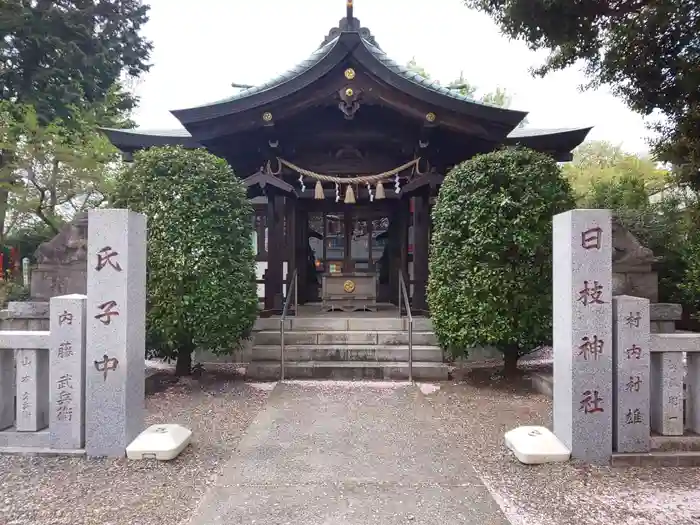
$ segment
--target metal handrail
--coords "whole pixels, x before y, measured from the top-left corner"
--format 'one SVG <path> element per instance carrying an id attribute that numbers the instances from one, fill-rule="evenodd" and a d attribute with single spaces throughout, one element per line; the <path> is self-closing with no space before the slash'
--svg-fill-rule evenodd
<path id="1" fill-rule="evenodd" d="M 298 288 L 297 283 L 297 269 L 295 269 L 292 275 L 287 291 L 287 296 L 285 300 L 280 321 L 280 381 L 284 381 L 285 363 L 284 357 L 285 347 L 285 322 L 288 313 L 290 301 L 293 297 L 294 301 L 294 315 L 296 318 L 298 311 L 298 296 L 297 292 Z"/>
<path id="2" fill-rule="evenodd" d="M 406 308 L 408 323 L 408 355 L 409 377 L 409 382 L 413 382 L 412 372 L 413 362 L 413 346 L 412 342 L 413 338 L 413 316 L 412 316 L 408 293 L 404 277 L 403 272 L 399 271 L 399 315 L 401 318 L 402 306 L 402 299 L 405 304 Z"/>

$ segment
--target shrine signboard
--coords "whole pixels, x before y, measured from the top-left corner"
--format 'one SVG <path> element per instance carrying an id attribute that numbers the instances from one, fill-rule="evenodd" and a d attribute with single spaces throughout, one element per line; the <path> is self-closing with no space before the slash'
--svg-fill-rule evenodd
<path id="1" fill-rule="evenodd" d="M 146 276 L 146 216 L 121 209 L 102 209 L 89 211 L 88 244 L 86 383 L 86 452 L 88 456 L 124 457 L 126 446 L 143 430 L 144 406 L 144 380 Z"/>
<path id="2" fill-rule="evenodd" d="M 554 216 L 553 221 L 553 331 L 554 350 L 553 395 L 554 409 L 553 413 L 554 433 L 571 451 L 572 457 L 594 463 L 608 464 L 612 451 L 613 395 L 612 300 L 612 235 L 611 216 L 609 210 L 574 210 Z"/>

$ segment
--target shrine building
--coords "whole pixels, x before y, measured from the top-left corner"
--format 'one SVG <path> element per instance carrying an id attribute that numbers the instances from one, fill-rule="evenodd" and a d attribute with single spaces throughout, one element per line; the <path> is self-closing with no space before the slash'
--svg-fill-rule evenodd
<path id="1" fill-rule="evenodd" d="M 321 302 L 326 278 L 352 282 L 370 303 L 398 303 L 400 271 L 405 278 L 413 311 L 425 313 L 430 231 L 430 211 L 444 177 L 453 166 L 478 154 L 490 152 L 504 145 L 522 145 L 551 155 L 557 161 L 571 161 L 571 151 L 583 141 L 591 128 L 531 129 L 519 126 L 528 113 L 482 103 L 421 76 L 387 56 L 371 32 L 354 17 L 351 0 L 345 16 L 306 60 L 259 86 L 246 86 L 228 98 L 201 106 L 171 111 L 185 129 L 164 131 L 105 129 L 110 141 L 128 157 L 136 150 L 163 145 L 203 148 L 228 161 L 237 176 L 243 180 L 254 208 L 255 242 L 260 295 L 264 297 L 263 309 L 271 313 L 281 310 L 286 286 L 296 273 L 299 304 Z"/>

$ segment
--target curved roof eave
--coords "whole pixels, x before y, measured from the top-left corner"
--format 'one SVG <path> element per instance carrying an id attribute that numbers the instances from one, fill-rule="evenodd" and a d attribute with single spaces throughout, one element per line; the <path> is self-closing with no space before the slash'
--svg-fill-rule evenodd
<path id="1" fill-rule="evenodd" d="M 228 98 L 196 107 L 170 111 L 184 125 L 225 116 L 266 104 L 290 93 L 300 90 L 320 78 L 346 57 L 350 50 L 342 46 L 338 46 L 339 38 L 335 38 L 317 50 L 308 58 L 284 73 L 258 86 L 248 88 Z"/>
<path id="2" fill-rule="evenodd" d="M 228 98 L 197 107 L 170 111 L 184 125 L 230 115 L 267 104 L 302 89 L 323 76 L 351 54 L 358 62 L 387 84 L 418 99 L 447 110 L 481 119 L 500 123 L 513 128 L 525 118 L 527 112 L 506 109 L 477 101 L 454 90 L 444 87 L 413 72 L 389 58 L 375 43 L 373 38 L 356 31 L 345 31 L 339 33 L 317 50 L 307 59 L 283 74 L 261 85 L 246 89 Z"/>
<path id="3" fill-rule="evenodd" d="M 355 48 L 353 55 L 361 64 L 383 81 L 399 90 L 426 102 L 462 114 L 485 120 L 498 122 L 512 127 L 516 126 L 527 116 L 527 112 L 508 109 L 478 101 L 462 94 L 455 90 L 442 86 L 436 81 L 432 81 L 414 72 L 392 60 L 385 52 L 364 38 L 360 38 L 363 45 Z"/>
<path id="4" fill-rule="evenodd" d="M 100 127 L 100 129 L 107 137 L 114 146 L 123 151 L 130 151 L 152 147 L 171 145 L 178 145 L 188 148 L 196 148 L 201 146 L 186 130 L 182 129 L 160 130 L 147 130 L 138 128 L 128 129 L 121 129 Z"/>
<path id="5" fill-rule="evenodd" d="M 587 127 L 583 128 L 533 129 L 523 128 L 518 128 L 512 131 L 508 136 L 505 143 L 509 145 L 522 145 L 533 149 L 542 150 L 562 151 L 570 152 L 582 143 L 586 138 L 592 127 Z"/>

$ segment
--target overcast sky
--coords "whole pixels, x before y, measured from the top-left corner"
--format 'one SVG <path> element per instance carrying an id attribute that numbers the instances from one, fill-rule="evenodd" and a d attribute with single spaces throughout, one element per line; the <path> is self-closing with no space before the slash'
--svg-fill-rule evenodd
<path id="1" fill-rule="evenodd" d="M 135 88 L 142 101 L 134 117 L 140 127 L 155 129 L 180 127 L 179 123 L 168 110 L 190 107 L 229 96 L 235 92 L 230 82 L 257 84 L 272 78 L 303 60 L 317 48 L 327 33 L 345 15 L 345 0 L 146 0 L 152 7 L 144 33 L 154 44 L 151 71 L 143 76 Z M 489 18 L 464 7 L 461 0 L 355 0 L 354 14 L 373 34 L 384 51 L 401 64 L 413 58 L 435 78 L 446 84 L 461 74 L 479 88 L 478 94 L 500 87 L 506 88 L 513 96 L 512 108 L 529 111 L 529 127 L 595 126 L 588 138 L 608 140 L 632 152 L 646 152 L 648 134 L 641 117 L 630 111 L 606 90 L 579 92 L 579 86 L 586 80 L 577 68 L 550 75 L 544 79 L 535 79 L 528 72 L 530 67 L 540 64 L 544 55 L 529 51 L 525 45 L 505 39 Z"/>

